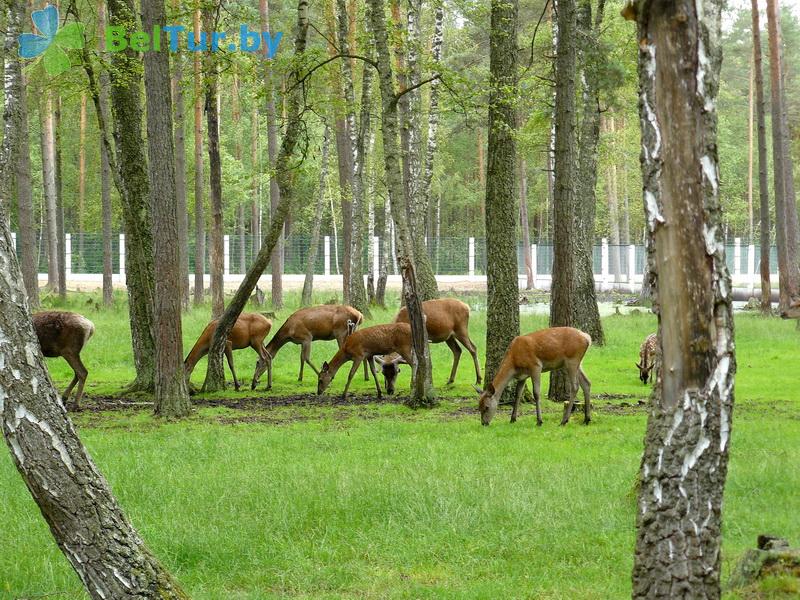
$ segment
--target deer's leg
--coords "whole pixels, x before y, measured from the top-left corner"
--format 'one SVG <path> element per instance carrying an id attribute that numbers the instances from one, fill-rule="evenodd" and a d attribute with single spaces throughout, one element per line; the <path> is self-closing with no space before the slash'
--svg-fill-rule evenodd
<path id="1" fill-rule="evenodd" d="M 301 343 L 301 360 L 300 375 L 298 381 L 302 381 L 303 375 L 303 369 L 305 362 L 310 366 L 317 376 L 319 376 L 319 371 L 313 364 L 310 359 L 311 353 L 311 342 L 312 341 L 308 340 Z"/>
<path id="2" fill-rule="evenodd" d="M 79 354 L 67 354 L 62 356 L 74 371 L 74 376 L 71 382 L 62 395 L 62 400 L 69 411 L 77 409 L 83 392 L 85 381 L 88 375 L 88 371 L 81 361 Z M 69 403 L 69 396 L 76 383 L 79 385 L 73 402 Z"/>
<path id="3" fill-rule="evenodd" d="M 541 426 L 542 424 L 540 401 L 541 383 L 541 371 L 536 371 L 532 376 L 532 380 L 533 394 L 535 403 L 537 422 L 537 426 Z"/>
<path id="4" fill-rule="evenodd" d="M 240 387 L 235 371 L 232 350 L 232 344 L 229 342 L 226 343 L 225 353 L 227 360 L 234 382 L 235 390 L 238 391 Z"/>
<path id="5" fill-rule="evenodd" d="M 565 368 L 569 385 L 569 401 L 565 407 L 561 423 L 561 425 L 566 425 L 569 421 L 577 394 L 578 386 L 578 367 L 567 364 Z"/>
<path id="6" fill-rule="evenodd" d="M 372 362 L 371 358 L 368 358 L 364 360 L 364 380 L 367 381 L 369 380 L 368 367 L 368 363 L 370 364 L 370 368 L 372 368 Z"/>
<path id="7" fill-rule="evenodd" d="M 354 360 L 348 376 L 348 378 L 344 390 L 342 398 L 346 400 L 349 387 L 354 376 L 358 370 L 360 366 L 360 361 Z"/>
<path id="8" fill-rule="evenodd" d="M 377 395 L 378 399 L 382 397 L 382 392 L 380 387 L 378 378 L 376 372 L 375 366 L 372 357 L 368 357 L 365 361 L 365 366 L 368 362 L 376 387 Z"/>
<path id="9" fill-rule="evenodd" d="M 579 384 L 583 392 L 584 400 L 584 424 L 588 424 L 591 420 L 591 412 L 590 391 L 591 383 L 579 365 L 578 376 Z"/>
<path id="10" fill-rule="evenodd" d="M 515 389 L 515 399 L 512 411 L 511 418 L 511 423 L 515 423 L 517 419 L 518 415 L 519 408 L 525 384 L 525 379 L 521 379 L 517 381 Z"/>
<path id="11" fill-rule="evenodd" d="M 447 385 L 453 384 L 455 379 L 460 358 L 462 352 L 461 348 L 456 340 L 452 337 L 446 340 L 446 343 L 451 350 L 453 354 L 453 362 L 449 379 L 448 380 Z"/>
<path id="12" fill-rule="evenodd" d="M 472 355 L 476 376 L 476 384 L 481 384 L 482 380 L 481 372 L 477 352 L 477 348 L 469 336 L 467 332 L 460 331 L 455 334 L 457 339 L 467 350 Z"/>

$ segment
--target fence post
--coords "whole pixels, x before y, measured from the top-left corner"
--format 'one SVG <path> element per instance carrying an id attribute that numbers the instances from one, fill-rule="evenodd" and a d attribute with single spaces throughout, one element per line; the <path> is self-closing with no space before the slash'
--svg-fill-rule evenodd
<path id="1" fill-rule="evenodd" d="M 636 245 L 630 244 L 628 250 L 628 282 L 631 287 L 631 292 L 633 293 L 634 280 L 636 273 Z"/>
<path id="2" fill-rule="evenodd" d="M 537 244 L 531 244 L 530 249 L 531 260 L 531 264 L 533 283 L 533 287 L 536 288 L 537 270 Z"/>
<path id="3" fill-rule="evenodd" d="M 125 280 L 125 234 L 120 233 L 119 236 L 119 274 L 121 279 Z"/>
<path id="4" fill-rule="evenodd" d="M 380 270 L 380 242 L 378 236 L 373 236 L 373 272 L 376 277 Z"/>
<path id="5" fill-rule="evenodd" d="M 72 251 L 71 234 L 66 232 L 65 237 L 65 272 L 66 276 L 70 276 L 72 273 Z"/>
<path id="6" fill-rule="evenodd" d="M 748 265 L 747 267 L 749 279 L 749 288 L 751 294 L 753 291 L 756 279 L 755 260 L 755 245 L 751 243 L 748 246 Z"/>
<path id="7" fill-rule="evenodd" d="M 329 277 L 330 273 L 330 236 L 324 236 L 324 275 Z"/>
<path id="8" fill-rule="evenodd" d="M 608 289 L 610 276 L 609 269 L 609 246 L 607 238 L 602 238 L 601 243 L 601 277 L 602 282 L 601 289 Z"/>
<path id="9" fill-rule="evenodd" d="M 737 276 L 741 275 L 741 238 L 737 237 L 734 240 L 734 275 Z"/>
<path id="10" fill-rule="evenodd" d="M 475 276 L 475 237 L 470 237 L 468 241 L 468 274 L 470 278 Z"/>
<path id="11" fill-rule="evenodd" d="M 226 276 L 230 274 L 230 235 L 223 235 L 224 249 L 224 275 Z"/>

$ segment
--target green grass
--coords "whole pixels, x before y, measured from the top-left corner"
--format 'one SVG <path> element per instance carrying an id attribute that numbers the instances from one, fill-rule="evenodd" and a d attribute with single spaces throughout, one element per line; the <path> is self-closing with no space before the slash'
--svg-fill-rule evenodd
<path id="1" fill-rule="evenodd" d="M 84 412 L 75 417 L 81 437 L 144 539 L 195 598 L 570 598 L 629 598 L 635 511 L 632 491 L 641 452 L 646 417 L 641 410 L 613 408 L 623 400 L 630 403 L 647 395 L 634 366 L 640 341 L 656 327 L 652 314 L 606 317 L 607 346 L 591 348 L 585 366 L 598 398 L 594 424 L 584 428 L 577 417 L 567 428 L 558 427 L 559 407 L 546 402 L 543 428 L 535 428 L 532 406 L 525 405 L 520 422 L 511 426 L 504 411 L 489 428 L 481 428 L 475 411 L 474 376 L 468 353 L 464 352 L 456 385 L 442 390 L 443 404 L 434 410 L 413 412 L 398 404 L 366 404 L 347 406 L 205 406 L 180 423 L 159 422 L 143 411 Z M 726 573 L 759 533 L 774 533 L 800 544 L 800 470 L 799 426 L 796 369 L 788 367 L 800 341 L 792 323 L 737 315 L 737 400 L 725 505 L 723 564 Z M 84 598 L 79 582 L 58 549 L 6 453 L 0 460 L 0 520 L 0 594 L 12 598 L 49 593 L 64 598 Z M 83 357 L 90 372 L 88 394 L 114 394 L 132 377 L 125 312 L 85 311 L 98 328 Z M 305 382 L 297 385 L 298 347 L 288 346 L 277 356 L 273 396 L 315 392 L 315 377 L 307 369 Z M 207 321 L 208 308 L 193 310 L 183 322 L 186 350 Z M 432 347 L 436 383 L 442 384 L 449 373 L 451 354 L 444 344 Z M 241 378 L 249 382 L 256 356 L 248 349 L 236 353 Z M 470 330 L 483 358 L 485 314 L 474 312 Z M 61 360 L 49 362 L 57 386 L 63 387 L 72 375 Z M 313 359 L 317 364 L 333 355 L 336 343 L 315 343 Z M 545 318 L 522 316 L 523 332 L 545 326 Z M 370 394 L 373 385 L 357 376 L 356 391 Z M 342 392 L 345 372 L 332 384 L 331 393 Z M 374 322 L 389 321 L 394 310 L 375 314 Z M 192 380 L 202 383 L 203 361 Z M 228 399 L 254 395 L 227 391 Z M 398 389 L 408 389 L 408 368 Z M 291 312 L 280 311 L 275 328 Z"/>

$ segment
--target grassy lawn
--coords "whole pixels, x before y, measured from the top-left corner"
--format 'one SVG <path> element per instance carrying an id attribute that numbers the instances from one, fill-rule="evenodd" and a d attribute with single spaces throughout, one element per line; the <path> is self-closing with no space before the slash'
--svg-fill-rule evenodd
<path id="1" fill-rule="evenodd" d="M 656 328 L 654 316 L 645 314 L 606 317 L 607 346 L 591 348 L 585 363 L 597 407 L 593 425 L 584 428 L 577 417 L 565 428 L 557 427 L 561 408 L 546 402 L 543 428 L 536 429 L 532 406 L 525 404 L 520 422 L 511 426 L 504 411 L 489 428 L 481 428 L 475 409 L 474 374 L 468 352 L 463 354 L 456 385 L 442 390 L 443 403 L 434 410 L 413 412 L 395 402 L 279 401 L 280 397 L 315 393 L 316 379 L 308 369 L 304 383 L 297 384 L 299 347 L 287 345 L 276 358 L 273 392 L 227 392 L 203 399 L 190 419 L 177 423 L 157 421 L 144 410 L 85 411 L 74 417 L 83 440 L 143 537 L 194 598 L 624 598 L 630 595 L 635 506 L 632 489 L 639 463 L 646 417 L 636 402 L 648 395 L 634 366 L 641 340 Z M 800 544 L 800 427 L 796 369 L 792 365 L 800 344 L 794 323 L 737 314 L 737 398 L 725 508 L 723 559 L 725 574 L 759 533 L 775 533 Z M 0 455 L 0 520 L 0 597 L 84 598 L 79 581 L 61 555 L 6 452 Z M 98 329 L 83 354 L 89 373 L 88 396 L 115 395 L 133 376 L 126 311 L 83 310 Z M 208 307 L 190 311 L 184 322 L 184 345 L 187 352 L 207 321 Z M 436 384 L 447 380 L 452 353 L 442 344 L 432 347 Z M 249 382 L 257 356 L 249 349 L 235 353 L 240 379 Z M 482 358 L 485 341 L 485 313 L 473 312 L 471 331 Z M 57 386 L 62 389 L 72 374 L 62 359 L 48 362 Z M 312 360 L 318 365 L 335 353 L 335 342 L 316 342 Z M 523 332 L 545 327 L 546 318 L 522 315 Z M 373 383 L 355 378 L 356 393 L 374 394 Z M 340 394 L 347 374 L 343 369 L 331 386 L 331 394 Z M 373 314 L 373 323 L 390 321 L 395 310 Z M 200 362 L 192 379 L 200 386 L 206 361 Z M 406 368 L 398 385 L 401 394 L 409 388 Z M 273 331 L 292 310 L 279 312 Z M 69 307 L 86 307 L 83 297 Z"/>

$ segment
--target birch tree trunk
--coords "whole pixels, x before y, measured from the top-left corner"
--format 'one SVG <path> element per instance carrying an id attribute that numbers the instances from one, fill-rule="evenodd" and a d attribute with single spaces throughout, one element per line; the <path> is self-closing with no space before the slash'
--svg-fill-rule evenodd
<path id="1" fill-rule="evenodd" d="M 63 188 L 62 162 L 61 117 L 61 99 L 60 94 L 53 94 L 54 108 L 53 116 L 54 120 L 54 146 L 53 150 L 55 174 L 56 219 L 57 233 L 58 263 L 58 293 L 61 300 L 65 300 L 67 288 L 66 283 L 66 239 L 64 217 Z"/>
<path id="2" fill-rule="evenodd" d="M 410 235 L 406 200 L 402 192 L 402 175 L 398 144 L 398 99 L 394 90 L 393 72 L 388 44 L 383 0 L 369 0 L 367 8 L 375 42 L 382 104 L 382 124 L 385 176 L 391 208 L 397 230 L 397 258 L 403 278 L 403 293 L 412 331 L 412 348 L 415 364 L 412 368 L 412 391 L 408 404 L 413 407 L 432 406 L 436 400 L 430 380 L 431 367 L 427 341 L 427 333 L 423 317 L 421 299 L 418 294 L 412 240 Z"/>
<path id="3" fill-rule="evenodd" d="M 85 261 L 84 234 L 84 214 L 86 174 L 86 147 L 87 105 L 87 97 L 84 91 L 80 98 L 79 137 L 78 197 L 77 216 L 78 238 L 78 255 L 81 262 Z"/>
<path id="4" fill-rule="evenodd" d="M 319 246 L 321 223 L 325 206 L 325 200 L 327 173 L 328 167 L 329 138 L 330 134 L 329 129 L 326 125 L 323 137 L 320 174 L 318 188 L 318 194 L 307 260 L 306 270 L 301 298 L 301 306 L 308 306 L 312 304 L 314 269 Z"/>
<path id="5" fill-rule="evenodd" d="M 772 112 L 773 169 L 776 212 L 776 233 L 778 252 L 780 311 L 786 310 L 792 299 L 800 296 L 800 272 L 798 268 L 798 219 L 794 186 L 793 169 L 786 109 L 783 58 L 781 46 L 782 41 L 778 0 L 767 0 L 767 15 L 769 34 Z"/>
<path id="6" fill-rule="evenodd" d="M 527 169 L 527 162 L 524 158 L 520 158 L 518 162 L 519 199 L 520 215 L 520 226 L 522 233 L 523 254 L 526 274 L 526 289 L 531 290 L 534 286 L 533 270 L 530 237 L 530 226 L 527 202 L 528 192 Z"/>
<path id="7" fill-rule="evenodd" d="M 760 21 L 758 0 L 751 0 L 753 49 L 753 62 L 756 98 L 755 103 L 757 126 L 759 173 L 759 214 L 760 236 L 760 262 L 759 266 L 761 278 L 761 313 L 766 314 L 771 314 L 771 289 L 770 272 L 771 236 L 769 192 L 768 187 L 768 167 L 766 134 L 764 88 L 762 61 Z"/>
<path id="8" fill-rule="evenodd" d="M 391 208 L 388 196 L 384 199 L 383 212 L 383 226 L 381 236 L 381 243 L 380 250 L 381 256 L 379 262 L 379 271 L 376 284 L 375 299 L 375 304 L 385 309 L 385 295 L 388 278 L 388 267 L 390 259 L 390 250 L 393 238 L 393 233 L 391 229 Z"/>
<path id="9" fill-rule="evenodd" d="M 195 258 L 194 281 L 194 296 L 193 301 L 196 306 L 202 304 L 204 298 L 205 288 L 204 276 L 205 272 L 205 207 L 204 196 L 205 182 L 204 178 L 203 127 L 203 80 L 201 59 L 201 53 L 195 51 L 193 59 L 194 101 L 194 202 L 195 222 Z M 201 30 L 201 15 L 200 0 L 196 0 L 196 7 L 193 14 L 193 31 L 197 40 Z"/>
<path id="10" fill-rule="evenodd" d="M 259 122 L 258 107 L 255 102 L 253 106 L 251 125 L 251 154 L 252 188 L 253 200 L 251 206 L 251 225 L 252 247 L 252 255 L 254 256 L 259 252 L 261 240 L 261 191 L 260 180 L 261 168 L 259 157 Z"/>
<path id="11" fill-rule="evenodd" d="M 274 97 L 274 85 L 271 74 L 271 69 L 269 61 L 264 61 L 264 75 L 266 98 L 267 140 L 270 171 L 270 199 L 271 221 L 275 222 L 275 214 L 278 210 L 282 191 L 275 172 L 278 149 L 278 142 L 277 138 L 278 128 Z M 271 260 L 272 307 L 277 310 L 283 307 L 283 293 L 282 284 L 284 249 L 284 235 L 282 230 L 276 243 Z M 270 18 L 268 0 L 259 0 L 259 9 L 261 29 L 266 32 L 270 32 Z"/>
<path id="12" fill-rule="evenodd" d="M 720 598 L 721 512 L 730 438 L 735 364 L 730 277 L 726 266 L 720 202 L 716 131 L 716 107 L 721 59 L 720 32 L 721 0 L 678 0 L 674 2 L 637 2 L 639 31 L 640 118 L 642 133 L 642 172 L 649 252 L 650 270 L 657 283 L 653 288 L 653 306 L 659 320 L 659 336 L 663 368 L 651 401 L 640 476 L 641 484 L 637 506 L 637 537 L 633 575 L 633 598 L 666 599 Z"/>
<path id="13" fill-rule="evenodd" d="M 153 217 L 154 270 L 155 287 L 154 292 L 153 334 L 155 338 L 155 415 L 167 417 L 182 417 L 189 414 L 190 406 L 183 360 L 181 309 L 184 275 L 181 268 L 178 231 L 179 225 L 178 202 L 176 192 L 171 92 L 168 54 L 164 52 L 144 52 L 144 76 L 145 82 L 150 203 Z M 146 31 L 155 31 L 155 27 L 163 28 L 166 24 L 165 0 L 142 0 L 142 24 Z"/>
<path id="14" fill-rule="evenodd" d="M 271 216 L 270 227 L 259 251 L 238 289 L 218 323 L 208 355 L 208 363 L 206 377 L 203 387 L 203 392 L 218 391 L 225 388 L 225 378 L 222 360 L 227 338 L 250 297 L 259 279 L 268 265 L 274 249 L 283 233 L 285 221 L 290 212 L 293 199 L 290 163 L 304 127 L 301 117 L 301 107 L 303 99 L 303 90 L 297 82 L 301 79 L 300 64 L 306 48 L 308 26 L 308 0 L 298 0 L 297 15 L 297 31 L 294 50 L 296 67 L 292 72 L 289 79 L 291 90 L 288 94 L 287 104 L 287 123 L 275 165 L 275 176 L 280 187 L 280 202 Z"/>
<path id="15" fill-rule="evenodd" d="M 175 189 L 178 219 L 177 228 L 179 260 L 179 268 L 178 275 L 181 294 L 181 303 L 184 310 L 189 310 L 189 296 L 188 235 L 189 224 L 188 220 L 186 166 L 184 92 L 182 84 L 183 76 L 184 55 L 179 51 L 173 55 L 173 70 L 171 84 L 174 116 Z M 172 10 L 176 19 L 181 12 L 181 0 L 172 0 Z"/>
<path id="16" fill-rule="evenodd" d="M 105 307 L 110 307 L 113 301 L 112 233 L 111 172 L 108 155 L 108 150 L 102 139 L 100 144 L 101 180 L 101 196 L 103 255 L 103 302 Z M 109 95 L 109 74 L 104 68 L 100 73 L 95 109 L 102 113 L 100 120 L 103 124 L 110 122 Z M 104 31 L 106 26 L 106 0 L 98 0 L 97 4 L 98 22 L 98 31 Z M 98 48 L 101 58 L 107 60 L 104 36 L 98 36 Z M 100 130 L 102 138 L 106 138 L 104 128 Z"/>
<path id="17" fill-rule="evenodd" d="M 753 163 L 754 155 L 754 138 L 753 134 L 754 114 L 754 87 L 755 69 L 753 57 L 751 57 L 751 70 L 749 80 L 748 109 L 748 180 L 747 195 L 748 217 L 748 235 L 751 244 L 754 240 L 754 224 L 753 201 L 754 178 L 753 177 L 754 167 Z"/>
<path id="18" fill-rule="evenodd" d="M 210 241 L 210 275 L 212 306 L 211 315 L 214 320 L 224 312 L 224 283 L 223 279 L 224 257 L 222 190 L 222 182 L 220 148 L 218 88 L 218 65 L 213 52 L 206 52 L 204 58 L 205 94 L 205 110 L 207 122 L 207 136 L 208 140 L 210 205 L 212 219 Z M 211 5 L 205 6 L 203 12 L 203 27 L 206 32 L 216 31 L 217 3 L 212 1 Z"/>
<path id="19" fill-rule="evenodd" d="M 58 292 L 59 287 L 58 279 L 60 271 L 58 264 L 59 259 L 57 217 L 56 181 L 54 147 L 54 126 L 52 92 L 46 91 L 40 104 L 41 148 L 44 193 L 43 199 L 46 229 L 48 268 L 48 275 L 47 286 L 49 290 Z"/>
<path id="20" fill-rule="evenodd" d="M 492 381 L 511 342 L 520 333 L 516 236 L 516 218 L 518 210 L 516 188 L 516 146 L 514 136 L 517 118 L 515 112 L 517 84 L 516 78 L 517 52 L 518 0 L 491 0 L 490 50 L 490 78 L 488 124 L 488 156 L 485 209 L 487 266 L 487 326 L 485 376 L 487 381 Z M 509 387 L 504 395 L 505 400 L 513 399 L 514 391 Z"/>
<path id="21" fill-rule="evenodd" d="M 237 213 L 236 223 L 238 236 L 239 256 L 239 272 L 244 273 L 246 269 L 246 246 L 245 237 L 246 227 L 245 206 L 243 202 L 240 202 L 237 207 Z M 241 131 L 241 109 L 240 86 L 238 71 L 238 67 L 234 65 L 232 97 L 232 121 L 235 131 Z M 240 164 L 242 160 L 242 137 L 236 136 L 234 144 L 234 157 Z"/>

